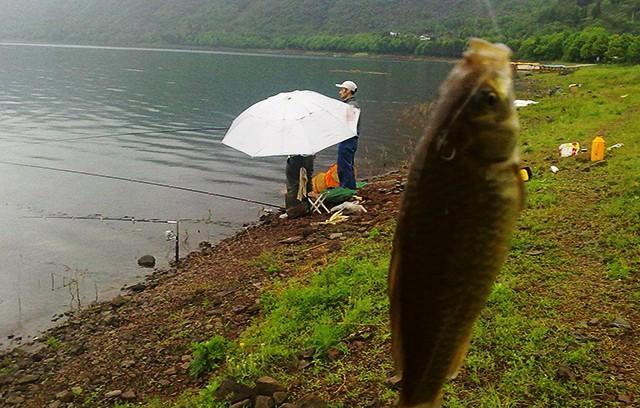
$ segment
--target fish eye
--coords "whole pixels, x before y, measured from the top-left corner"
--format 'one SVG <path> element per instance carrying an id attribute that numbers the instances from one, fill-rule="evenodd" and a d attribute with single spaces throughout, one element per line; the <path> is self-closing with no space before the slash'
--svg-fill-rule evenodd
<path id="1" fill-rule="evenodd" d="M 472 104 L 474 105 L 474 109 L 480 111 L 493 110 L 497 108 L 500 103 L 500 99 L 497 93 L 493 89 L 489 88 L 484 88 L 476 92 L 472 99 Z"/>
<path id="2" fill-rule="evenodd" d="M 498 102 L 498 98 L 496 94 L 495 93 L 491 91 L 487 91 L 486 96 L 486 102 L 490 107 L 494 107 L 497 103 Z"/>

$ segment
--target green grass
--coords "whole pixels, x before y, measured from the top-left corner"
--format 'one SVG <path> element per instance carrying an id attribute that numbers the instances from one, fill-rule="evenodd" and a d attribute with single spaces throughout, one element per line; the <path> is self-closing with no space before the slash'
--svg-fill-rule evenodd
<path id="1" fill-rule="evenodd" d="M 621 393 L 640 394 L 639 386 L 630 378 L 613 375 L 607 368 L 613 361 L 629 361 L 626 356 L 640 351 L 622 336 L 612 341 L 592 341 L 589 336 L 606 337 L 583 323 L 594 317 L 631 316 L 640 303 L 640 114 L 640 70 L 633 67 L 587 67 L 567 76 L 549 75 L 534 76 L 531 91 L 517 96 L 539 100 L 540 104 L 520 110 L 524 161 L 533 171 L 533 179 L 527 183 L 528 203 L 513 234 L 511 251 L 476 326 L 471 348 L 460 376 L 446 385 L 444 408 L 475 407 L 499 408 L 516 407 L 596 408 L 618 406 L 616 400 Z M 212 395 L 221 380 L 229 376 L 249 384 L 261 375 L 272 375 L 301 395 L 316 392 L 331 402 L 331 407 L 355 407 L 374 397 L 384 404 L 392 405 L 398 394 L 383 384 L 392 371 L 388 330 L 387 269 L 391 247 L 392 226 L 375 226 L 366 237 L 344 242 L 340 257 L 308 276 L 277 283 L 262 295 L 263 312 L 226 353 L 226 362 L 213 372 L 208 386 L 198 393 L 186 393 L 170 407 L 223 407 Z M 607 165 L 594 167 L 575 158 L 557 158 L 557 145 L 575 140 L 588 147 L 596 133 L 602 132 L 608 144 L 625 143 L 623 148 L 607 152 Z M 373 327 L 374 336 L 357 355 L 349 351 L 344 339 L 360 327 Z M 316 364 L 302 372 L 295 367 L 296 353 L 311 347 L 315 350 Z M 281 266 L 276 253 L 261 254 L 253 264 L 268 272 Z M 335 346 L 346 352 L 338 361 L 328 361 L 325 351 Z M 541 96 L 558 84 L 565 91 L 555 96 Z M 582 83 L 578 93 L 567 92 L 569 83 Z M 553 163 L 562 170 L 555 175 L 548 170 Z M 160 401 L 148 406 L 164 407 Z"/>
<path id="2" fill-rule="evenodd" d="M 234 345 L 221 335 L 216 335 L 207 341 L 195 343 L 192 344 L 193 359 L 189 368 L 190 374 L 195 377 L 199 377 L 213 370 L 226 360 L 227 355 Z"/>
<path id="3" fill-rule="evenodd" d="M 267 273 L 272 274 L 278 273 L 282 271 L 282 260 L 280 255 L 276 252 L 268 251 L 269 252 L 264 252 L 254 259 L 250 264 L 256 267 Z"/>
<path id="4" fill-rule="evenodd" d="M 45 344 L 49 347 L 55 350 L 60 349 L 63 345 L 63 343 L 58 339 L 56 337 L 50 336 L 45 340 Z"/>

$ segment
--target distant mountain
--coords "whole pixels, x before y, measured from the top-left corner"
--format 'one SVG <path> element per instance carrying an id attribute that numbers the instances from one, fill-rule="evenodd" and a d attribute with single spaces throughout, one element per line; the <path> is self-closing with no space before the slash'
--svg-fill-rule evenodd
<path id="1" fill-rule="evenodd" d="M 393 32 L 416 35 L 425 34 L 430 37 L 460 39 L 475 35 L 515 42 L 528 37 L 560 31 L 575 31 L 594 26 L 602 27 L 609 33 L 625 33 L 640 34 L 640 0 L 368 0 L 0 0 L 0 39 L 8 40 L 122 44 L 181 44 L 259 46 L 287 45 L 292 42 L 277 42 L 276 39 L 324 35 L 387 34 Z"/>

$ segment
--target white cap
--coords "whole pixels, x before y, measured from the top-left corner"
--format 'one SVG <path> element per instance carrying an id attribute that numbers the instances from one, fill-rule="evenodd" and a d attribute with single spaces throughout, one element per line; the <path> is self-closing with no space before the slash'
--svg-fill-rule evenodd
<path id="1" fill-rule="evenodd" d="M 357 89 L 357 85 L 352 81 L 344 81 L 344 82 L 340 84 L 336 84 L 336 87 L 343 88 L 345 88 L 353 92 L 355 92 Z"/>

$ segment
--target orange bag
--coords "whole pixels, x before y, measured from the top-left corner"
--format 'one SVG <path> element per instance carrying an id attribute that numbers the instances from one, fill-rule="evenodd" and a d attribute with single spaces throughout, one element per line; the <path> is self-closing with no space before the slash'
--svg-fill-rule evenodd
<path id="1" fill-rule="evenodd" d="M 326 173 L 325 178 L 325 183 L 327 188 L 338 187 L 340 186 L 340 182 L 338 177 L 337 164 L 338 163 L 334 163 L 328 170 Z"/>

